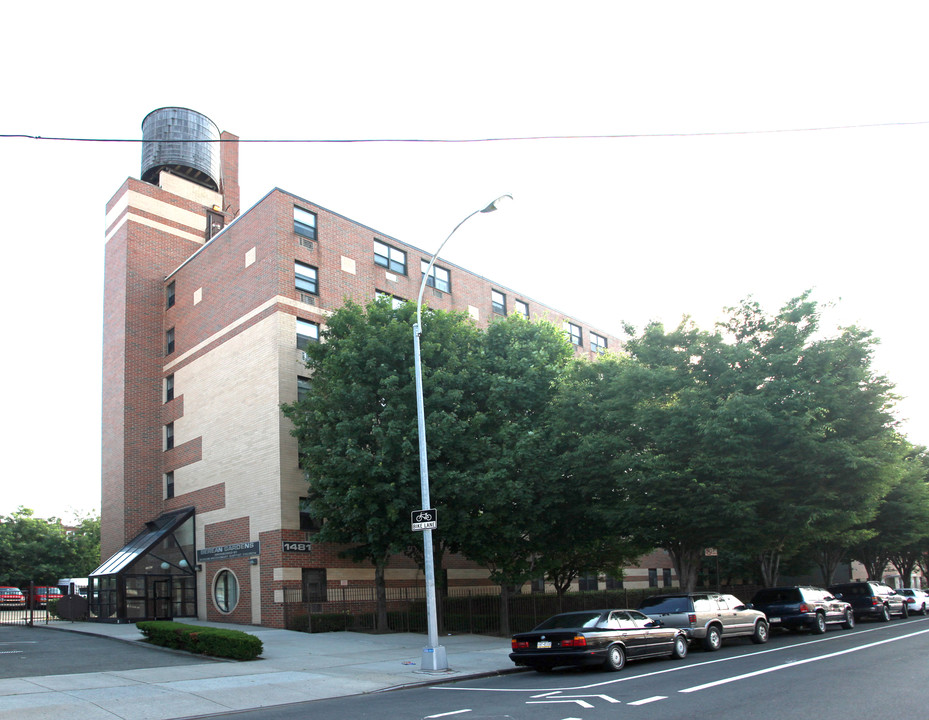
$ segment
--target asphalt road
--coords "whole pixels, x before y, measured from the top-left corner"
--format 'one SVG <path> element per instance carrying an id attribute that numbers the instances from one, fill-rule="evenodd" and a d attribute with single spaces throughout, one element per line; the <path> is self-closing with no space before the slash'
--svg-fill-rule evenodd
<path id="1" fill-rule="evenodd" d="M 0 678 L 12 678 L 92 672 L 201 664 L 214 661 L 206 656 L 192 655 L 153 646 L 134 644 L 100 636 L 56 630 L 52 627 L 12 625 L 0 627 Z"/>
<path id="2" fill-rule="evenodd" d="M 742 638 L 726 642 L 718 653 L 693 650 L 685 660 L 648 660 L 628 664 L 621 673 L 567 669 L 548 674 L 528 672 L 443 685 L 269 708 L 234 714 L 235 720 L 311 720 L 337 717 L 341 720 L 404 719 L 502 720 L 692 720 L 696 718 L 720 718 L 730 720 L 840 720 L 875 717 L 926 717 L 929 703 L 929 617 L 886 623 L 860 623 L 852 632 L 833 628 L 823 635 L 777 633 L 767 645 L 755 645 Z"/>

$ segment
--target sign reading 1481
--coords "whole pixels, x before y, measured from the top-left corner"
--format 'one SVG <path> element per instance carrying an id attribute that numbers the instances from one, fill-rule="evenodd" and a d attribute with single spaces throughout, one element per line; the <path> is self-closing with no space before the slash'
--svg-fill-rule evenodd
<path id="1" fill-rule="evenodd" d="M 413 531 L 418 531 L 437 528 L 437 512 L 435 508 L 427 509 L 415 510 L 411 512 L 411 522 Z"/>

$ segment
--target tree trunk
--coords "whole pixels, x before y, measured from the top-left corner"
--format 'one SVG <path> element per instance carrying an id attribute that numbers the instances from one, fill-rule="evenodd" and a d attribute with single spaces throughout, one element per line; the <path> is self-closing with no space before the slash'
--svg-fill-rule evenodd
<path id="1" fill-rule="evenodd" d="M 766 550 L 761 552 L 758 557 L 762 581 L 765 587 L 772 587 L 777 584 L 779 577 L 779 567 L 781 556 L 781 551 L 777 549 Z"/>
<path id="2" fill-rule="evenodd" d="M 375 585 L 376 607 L 376 614 L 375 627 L 377 632 L 388 632 L 389 628 L 386 591 L 385 574 L 387 562 L 385 561 L 375 564 Z"/>
<path id="3" fill-rule="evenodd" d="M 696 587 L 698 569 L 703 548 L 688 547 L 682 544 L 665 547 L 672 560 L 681 588 L 682 592 L 693 592 Z"/>
<path id="4" fill-rule="evenodd" d="M 510 635 L 509 608 L 510 589 L 508 584 L 501 583 L 499 616 L 500 622 L 500 634 L 505 637 Z"/>
<path id="5" fill-rule="evenodd" d="M 846 550 L 827 546 L 816 553 L 816 562 L 821 572 L 823 580 L 823 586 L 827 587 L 833 583 L 835 571 L 845 554 Z"/>

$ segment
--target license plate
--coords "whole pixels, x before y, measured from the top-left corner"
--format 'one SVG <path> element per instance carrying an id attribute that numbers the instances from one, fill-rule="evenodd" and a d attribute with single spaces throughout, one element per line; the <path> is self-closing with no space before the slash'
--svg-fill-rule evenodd
<path id="1" fill-rule="evenodd" d="M 779 623 L 781 622 L 781 618 L 779 617 L 770 617 L 769 619 L 769 623 Z"/>
<path id="2" fill-rule="evenodd" d="M 551 641 L 538 641 L 537 644 L 537 648 L 540 649 L 550 649 L 551 647 Z"/>

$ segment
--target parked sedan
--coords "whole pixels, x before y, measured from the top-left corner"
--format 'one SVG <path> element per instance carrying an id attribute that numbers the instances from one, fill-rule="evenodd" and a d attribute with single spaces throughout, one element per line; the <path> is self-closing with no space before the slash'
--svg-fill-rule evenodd
<path id="1" fill-rule="evenodd" d="M 516 665 L 530 667 L 540 672 L 545 672 L 559 666 L 581 666 L 600 665 L 609 670 L 617 671 L 623 668 L 627 660 L 661 656 L 684 658 L 687 652 L 687 639 L 681 629 L 666 627 L 635 610 L 623 609 L 608 609 L 563 613 L 548 619 L 529 632 L 519 633 L 513 636 L 511 658 Z"/>
<path id="2" fill-rule="evenodd" d="M 18 588 L 14 587 L 4 586 L 0 588 L 0 607 L 16 608 L 21 607 L 25 607 L 26 603 L 25 595 Z"/>
<path id="3" fill-rule="evenodd" d="M 780 627 L 793 630 L 808 629 L 817 634 L 825 633 L 829 623 L 841 624 L 846 630 L 854 627 L 855 619 L 852 607 L 848 602 L 838 599 L 824 589 L 810 586 L 789 586 L 762 589 L 756 593 L 751 602 L 752 607 L 765 613 L 772 628 Z"/>
<path id="4" fill-rule="evenodd" d="M 929 608 L 929 594 L 923 590 L 912 588 L 897 589 L 897 593 L 903 596 L 909 608 L 909 613 L 914 613 L 922 615 L 926 615 Z"/>

